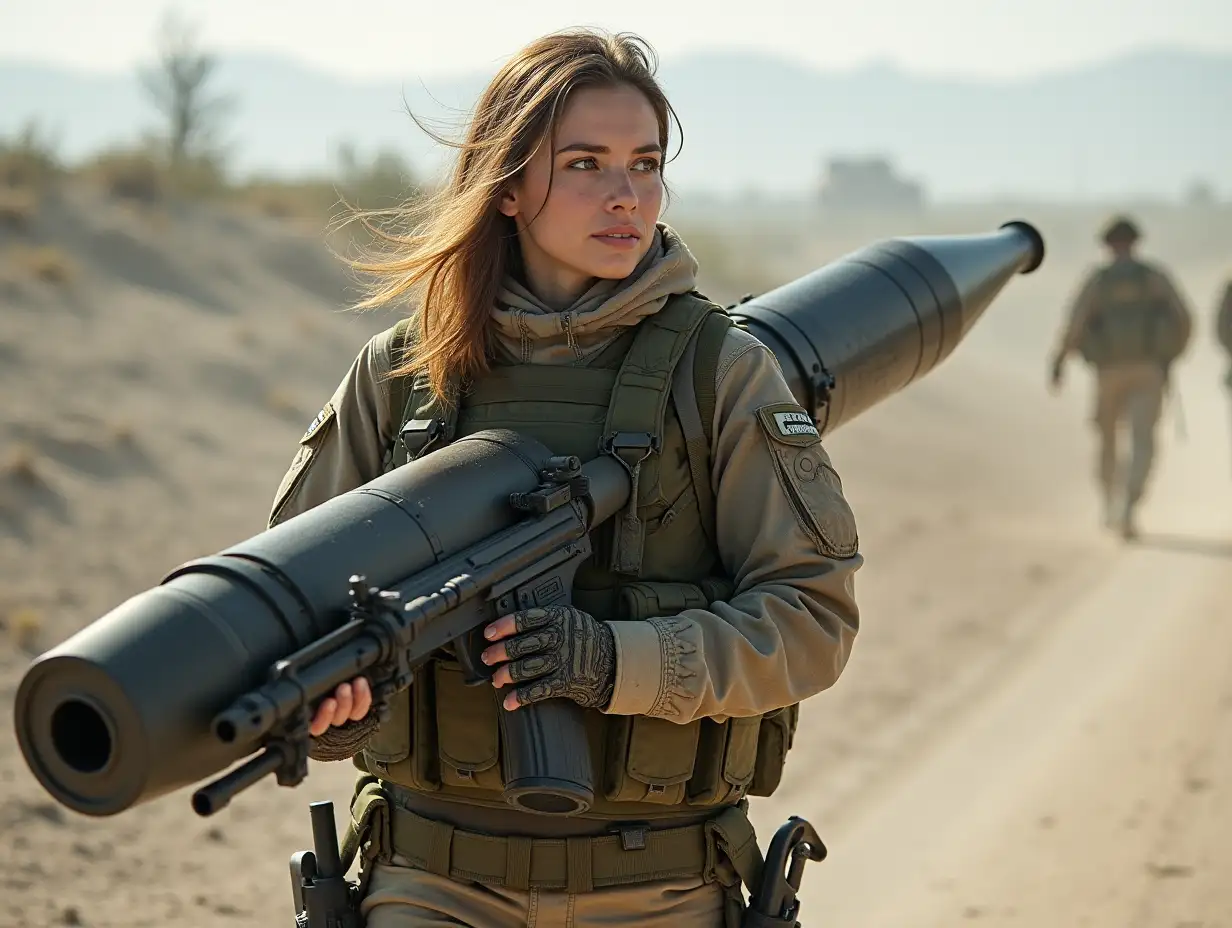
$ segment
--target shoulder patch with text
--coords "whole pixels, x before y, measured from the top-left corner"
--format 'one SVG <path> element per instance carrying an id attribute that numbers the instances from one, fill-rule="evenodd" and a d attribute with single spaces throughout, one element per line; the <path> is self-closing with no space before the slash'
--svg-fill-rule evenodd
<path id="1" fill-rule="evenodd" d="M 819 432 L 811 416 L 801 406 L 794 404 L 773 404 L 759 408 L 757 412 L 765 429 L 771 438 L 796 446 L 806 446 L 820 442 Z"/>
<path id="2" fill-rule="evenodd" d="M 307 442 L 315 435 L 321 431 L 323 427 L 333 419 L 334 415 L 334 410 L 331 403 L 326 404 L 320 411 L 310 424 L 308 428 L 300 440 L 301 443 Z"/>
<path id="3" fill-rule="evenodd" d="M 816 425 L 804 409 L 795 403 L 765 405 L 756 412 L 771 455 L 774 471 L 801 528 L 822 555 L 839 559 L 852 557 L 859 552 L 859 537 L 855 516 L 843 495 L 842 484 L 822 443 Z"/>

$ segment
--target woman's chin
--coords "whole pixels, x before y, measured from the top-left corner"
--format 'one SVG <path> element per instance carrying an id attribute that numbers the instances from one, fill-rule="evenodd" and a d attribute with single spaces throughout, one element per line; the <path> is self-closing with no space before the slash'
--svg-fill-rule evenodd
<path id="1" fill-rule="evenodd" d="M 632 253 L 621 255 L 614 255 L 606 259 L 588 262 L 588 271 L 590 275 L 597 278 L 618 280 L 629 276 L 636 268 L 643 255 Z"/>

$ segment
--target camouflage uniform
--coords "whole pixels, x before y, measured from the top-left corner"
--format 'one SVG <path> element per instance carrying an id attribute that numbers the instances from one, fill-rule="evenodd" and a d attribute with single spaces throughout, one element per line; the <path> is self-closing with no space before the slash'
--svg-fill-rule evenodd
<path id="1" fill-rule="evenodd" d="M 1191 332 L 1191 314 L 1164 269 L 1134 257 L 1129 251 L 1140 235 L 1134 222 L 1120 217 L 1107 226 L 1102 240 L 1114 250 L 1113 258 L 1089 274 L 1074 301 L 1053 360 L 1053 382 L 1060 383 L 1063 362 L 1073 351 L 1081 354 L 1096 374 L 1096 394 L 1092 419 L 1100 438 L 1097 475 L 1104 495 L 1106 519 L 1128 538 L 1135 537 L 1134 511 L 1145 490 L 1155 459 L 1157 429 L 1171 366 L 1187 346 Z M 1118 433 L 1123 422 L 1128 424 L 1130 432 L 1129 459 L 1123 466 L 1118 456 Z"/>

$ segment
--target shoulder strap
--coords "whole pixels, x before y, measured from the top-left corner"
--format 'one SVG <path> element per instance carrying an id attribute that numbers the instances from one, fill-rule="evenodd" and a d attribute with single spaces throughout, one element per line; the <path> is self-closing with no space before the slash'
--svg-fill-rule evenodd
<path id="1" fill-rule="evenodd" d="M 600 450 L 615 457 L 629 472 L 632 484 L 629 501 L 617 519 L 612 555 L 612 571 L 636 576 L 640 574 L 644 543 L 644 526 L 637 514 L 642 492 L 639 482 L 642 463 L 662 450 L 666 408 L 673 384 L 673 374 L 701 325 L 710 314 L 721 309 L 695 293 L 670 298 L 661 310 L 642 322 L 618 372 L 610 401 Z"/>
<path id="2" fill-rule="evenodd" d="M 449 390 L 453 400 L 444 404 L 434 395 L 429 386 L 426 373 L 420 372 L 413 377 L 401 376 L 393 379 L 390 384 L 390 419 L 398 423 L 390 448 L 386 454 L 387 470 L 400 466 L 452 441 L 456 432 L 458 383 L 452 383 Z M 403 363 L 414 342 L 415 336 L 411 325 L 412 319 L 402 319 L 395 327 L 393 345 L 395 369 Z"/>
<path id="3" fill-rule="evenodd" d="M 391 342 L 392 370 L 398 369 L 405 361 L 414 336 L 411 329 L 412 317 L 402 318 L 394 327 Z M 408 401 L 411 389 L 411 378 L 404 376 L 397 376 L 390 379 L 389 406 L 389 418 L 401 424 L 401 417 Z"/>
<path id="4" fill-rule="evenodd" d="M 697 340 L 696 362 L 693 369 L 695 389 L 700 417 L 707 444 L 712 440 L 712 431 L 716 400 L 716 388 L 717 372 L 720 354 L 729 329 L 737 323 L 725 312 L 710 315 L 703 326 Z"/>
<path id="5" fill-rule="evenodd" d="M 711 480 L 711 448 L 713 421 L 716 401 L 715 386 L 719 357 L 726 334 L 735 321 L 720 309 L 706 316 L 695 339 L 691 340 L 684 356 L 678 364 L 673 378 L 672 399 L 686 444 L 687 457 L 702 524 L 712 545 L 716 544 L 715 503 Z"/>

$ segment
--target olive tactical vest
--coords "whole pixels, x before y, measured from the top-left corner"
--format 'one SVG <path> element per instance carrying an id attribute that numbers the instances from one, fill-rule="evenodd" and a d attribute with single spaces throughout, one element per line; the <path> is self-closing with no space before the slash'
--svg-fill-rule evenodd
<path id="1" fill-rule="evenodd" d="M 1096 366 L 1153 361 L 1160 363 L 1170 363 L 1180 351 L 1181 330 L 1174 315 L 1153 290 L 1150 268 L 1136 261 L 1124 261 L 1111 264 L 1099 272 L 1095 302 L 1081 339 L 1079 350 L 1085 360 Z"/>
<path id="2" fill-rule="evenodd" d="M 718 355 L 731 320 L 721 308 L 695 293 L 671 298 L 665 306 L 580 366 L 517 364 L 497 366 L 454 403 L 442 405 L 433 397 L 422 374 L 392 399 L 405 427 L 388 463 L 395 467 L 463 436 L 489 428 L 510 428 L 542 441 L 553 453 L 589 460 L 599 453 L 623 454 L 634 482 L 628 508 L 592 532 L 592 558 L 577 571 L 572 603 L 601 619 L 638 621 L 729 598 L 734 585 L 723 576 L 715 543 L 709 448 Z M 732 805 L 748 795 L 770 795 L 778 785 L 798 720 L 798 705 L 760 716 L 676 723 L 646 716 L 617 716 L 586 708 L 587 743 L 597 775 L 595 800 L 586 817 L 659 820 L 715 806 Z M 394 697 L 391 714 L 355 760 L 362 770 L 415 791 L 504 809 L 498 693 L 493 687 L 465 685 L 461 665 L 443 655 L 417 672 L 413 686 Z M 617 445 L 607 440 L 618 432 L 625 436 Z M 405 320 L 398 335 L 410 339 Z"/>

